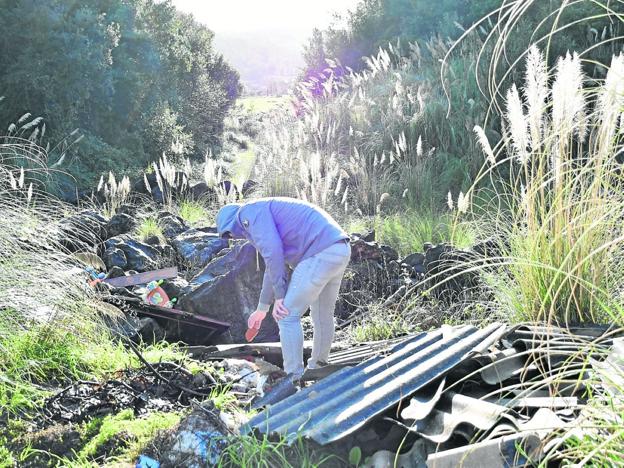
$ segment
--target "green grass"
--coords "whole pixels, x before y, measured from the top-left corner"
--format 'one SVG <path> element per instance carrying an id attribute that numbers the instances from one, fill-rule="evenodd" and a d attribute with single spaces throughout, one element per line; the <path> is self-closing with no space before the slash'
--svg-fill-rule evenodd
<path id="1" fill-rule="evenodd" d="M 84 460 L 92 459 L 103 446 L 122 435 L 127 437 L 128 445 L 114 455 L 114 460 L 119 461 L 132 462 L 136 460 L 145 446 L 159 431 L 171 428 L 180 422 L 181 417 L 179 414 L 154 412 L 143 418 L 136 418 L 132 409 L 126 409 L 115 415 L 110 415 L 99 421 L 94 421 L 87 430 L 95 434 L 79 453 L 78 458 Z"/>
<path id="2" fill-rule="evenodd" d="M 149 238 L 155 236 L 164 241 L 164 237 L 162 229 L 155 217 L 147 217 L 142 220 L 138 226 L 136 232 L 138 236 L 141 241 L 145 241 Z"/>
<path id="3" fill-rule="evenodd" d="M 36 405 L 48 392 L 41 384 L 56 382 L 60 385 L 66 384 L 69 380 L 93 377 L 122 367 L 130 363 L 130 355 L 121 345 L 113 342 L 107 334 L 88 324 L 82 324 L 71 333 L 67 333 L 67 329 L 57 323 L 53 326 L 35 326 L 27 329 L 15 330 L 14 323 L 0 322 L 0 407 L 12 411 Z"/>
<path id="4" fill-rule="evenodd" d="M 178 215 L 183 219 L 190 225 L 195 225 L 199 223 L 206 223 L 209 217 L 205 206 L 200 201 L 190 200 L 184 200 L 180 202 L 178 209 Z"/>
<path id="5" fill-rule="evenodd" d="M 410 327 L 403 317 L 398 314 L 391 314 L 372 307 L 361 322 L 354 326 L 350 330 L 350 335 L 355 342 L 359 342 L 378 341 L 392 339 L 406 334 L 410 332 Z"/>
<path id="6" fill-rule="evenodd" d="M 252 113 L 265 113 L 273 110 L 287 103 L 287 96 L 249 96 L 238 99 L 237 103 L 241 105 L 245 111 Z"/>
<path id="7" fill-rule="evenodd" d="M 327 464 L 334 466 L 341 461 L 337 456 L 324 453 L 311 447 L 303 438 L 299 437 L 290 447 L 285 438 L 273 441 L 264 435 L 259 439 L 253 436 L 238 436 L 231 438 L 217 466 L 221 468 L 247 467 L 268 468 L 278 467 L 289 468 L 312 468 L 321 467 Z M 341 466 L 345 464 L 343 460 Z"/>
<path id="8" fill-rule="evenodd" d="M 423 244 L 427 242 L 435 244 L 446 242 L 450 243 L 459 248 L 464 248 L 473 244 L 475 239 L 474 234 L 466 223 L 456 223 L 451 214 L 441 214 L 408 212 L 404 214 L 396 214 L 376 220 L 376 235 L 379 242 L 393 247 L 403 256 L 416 252 L 423 252 Z"/>
<path id="9" fill-rule="evenodd" d="M 232 176 L 232 180 L 239 189 L 241 189 L 244 182 L 250 179 L 252 171 L 256 161 L 256 153 L 255 146 L 252 144 L 249 149 L 243 152 L 239 152 L 236 156 L 231 168 Z"/>
<path id="10" fill-rule="evenodd" d="M 10 412 L 15 412 L 24 408 L 32 408 L 51 392 L 45 387 L 51 383 L 61 386 L 75 379 L 96 379 L 105 377 L 107 373 L 129 367 L 139 367 L 141 364 L 136 356 L 124 347 L 120 341 L 116 341 L 105 331 L 104 326 L 86 322 L 74 327 L 69 334 L 67 328 L 60 323 L 56 323 L 52 326 L 33 326 L 29 328 L 15 330 L 15 326 L 12 322 L 0 321 L 0 407 Z M 174 361 L 182 361 L 186 357 L 175 344 L 163 343 L 142 347 L 142 353 L 149 362 L 156 362 L 161 360 Z"/>

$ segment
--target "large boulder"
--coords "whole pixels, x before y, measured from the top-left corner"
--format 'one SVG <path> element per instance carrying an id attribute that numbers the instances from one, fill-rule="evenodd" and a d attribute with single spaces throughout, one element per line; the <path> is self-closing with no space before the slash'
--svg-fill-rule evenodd
<path id="1" fill-rule="evenodd" d="M 108 270 L 110 271 L 114 268 L 126 269 L 128 265 L 128 261 L 125 254 L 123 250 L 115 247 L 111 247 L 105 251 L 102 258 Z"/>
<path id="2" fill-rule="evenodd" d="M 109 239 L 105 243 L 106 250 L 104 254 L 105 263 L 107 258 L 110 262 L 117 250 L 114 249 L 120 250 L 125 254 L 126 262 L 125 270 L 134 270 L 138 272 L 144 272 L 157 269 L 159 265 L 159 260 L 163 252 L 154 247 L 137 241 L 123 235 Z"/>
<path id="3" fill-rule="evenodd" d="M 133 230 L 136 224 L 134 217 L 133 217 L 126 213 L 118 213 L 113 216 L 108 222 L 105 227 L 106 231 L 106 236 L 107 238 L 119 236 L 119 235 L 128 233 Z"/>
<path id="4" fill-rule="evenodd" d="M 260 256 L 256 256 L 256 249 L 250 243 L 239 243 L 226 251 L 207 265 L 196 277 L 191 280 L 192 291 L 180 298 L 177 307 L 182 310 L 206 316 L 218 320 L 230 322 L 231 326 L 229 333 L 231 341 L 241 343 L 246 341 L 244 335 L 247 329 L 247 320 L 256 307 L 263 277 L 264 265 Z M 274 341 L 279 339 L 277 325 L 269 313 L 255 341 Z M 197 329 L 188 328 L 178 335 L 187 340 L 198 333 Z M 174 334 L 178 330 L 171 330 Z"/>
<path id="5" fill-rule="evenodd" d="M 206 182 L 199 182 L 190 186 L 188 190 L 191 197 L 195 200 L 206 199 L 210 199 L 215 197 L 215 190 L 207 185 Z"/>
<path id="6" fill-rule="evenodd" d="M 220 238 L 218 234 L 197 229 L 190 229 L 182 233 L 171 239 L 171 244 L 182 261 L 189 269 L 194 270 L 203 268 L 222 250 L 228 247 L 228 241 L 224 239 Z"/>
<path id="7" fill-rule="evenodd" d="M 426 270 L 426 276 L 430 287 L 434 285 L 433 294 L 439 298 L 455 300 L 479 285 L 479 275 L 477 271 L 469 271 L 471 267 L 475 266 L 473 262 L 477 259 L 477 255 L 474 251 L 463 250 L 446 243 L 435 245 L 425 245 L 424 262 L 424 266 Z"/>
<path id="8" fill-rule="evenodd" d="M 189 227 L 182 218 L 176 215 L 169 212 L 164 211 L 159 213 L 158 223 L 162 230 L 163 234 L 166 239 L 170 239 L 188 230 Z"/>

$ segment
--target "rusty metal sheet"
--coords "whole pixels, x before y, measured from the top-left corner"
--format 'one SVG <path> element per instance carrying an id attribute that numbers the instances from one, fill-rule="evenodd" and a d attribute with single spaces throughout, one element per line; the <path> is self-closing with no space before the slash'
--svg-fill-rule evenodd
<path id="1" fill-rule="evenodd" d="M 360 428 L 369 421 L 412 395 L 427 384 L 442 377 L 473 354 L 475 348 L 482 349 L 498 339 L 506 327 L 500 324 L 493 324 L 480 330 L 472 326 L 448 328 L 420 334 L 398 345 L 386 356 L 376 356 L 356 366 L 344 368 L 260 413 L 249 422 L 244 432 L 255 430 L 267 433 L 280 433 L 292 442 L 301 434 L 314 440 L 323 445 L 340 439 Z"/>
<path id="2" fill-rule="evenodd" d="M 175 278 L 178 274 L 177 266 L 163 269 L 157 270 L 126 276 L 122 276 L 117 278 L 105 279 L 101 281 L 114 287 L 122 287 L 133 286 L 142 284 L 146 284 L 152 281 L 157 281 L 163 279 Z"/>

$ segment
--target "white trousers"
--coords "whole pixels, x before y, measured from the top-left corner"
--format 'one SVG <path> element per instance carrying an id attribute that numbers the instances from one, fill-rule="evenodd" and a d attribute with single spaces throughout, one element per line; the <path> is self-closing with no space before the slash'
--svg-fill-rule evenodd
<path id="1" fill-rule="evenodd" d="M 338 242 L 315 255 L 299 263 L 292 274 L 283 305 L 289 310 L 289 315 L 278 322 L 285 373 L 294 375 L 297 379 L 304 373 L 303 355 L 303 333 L 301 323 L 301 316 L 309 306 L 314 327 L 312 355 L 307 367 L 314 368 L 320 362 L 327 361 L 335 332 L 334 315 L 335 307 L 343 276 L 351 255 L 351 249 L 348 242 Z"/>

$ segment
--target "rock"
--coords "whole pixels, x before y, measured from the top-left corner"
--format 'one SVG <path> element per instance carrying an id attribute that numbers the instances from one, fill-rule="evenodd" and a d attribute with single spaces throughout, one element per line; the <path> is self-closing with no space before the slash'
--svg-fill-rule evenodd
<path id="1" fill-rule="evenodd" d="M 218 234 L 209 233 L 196 229 L 190 229 L 171 239 L 171 243 L 173 247 L 186 266 L 191 267 L 188 269 L 200 269 L 207 265 L 220 251 L 228 247 L 228 241 L 219 237 Z"/>
<path id="2" fill-rule="evenodd" d="M 229 180 L 225 180 L 219 183 L 219 188 L 227 195 L 235 195 L 237 199 L 238 198 L 239 192 L 235 184 Z"/>
<path id="3" fill-rule="evenodd" d="M 146 452 L 154 458 L 158 460 L 163 468 L 170 467 L 180 467 L 197 468 L 209 466 L 216 466 L 222 452 L 228 444 L 227 437 L 228 429 L 222 419 L 219 411 L 210 399 L 201 404 L 201 408 L 197 408 L 193 412 L 180 422 L 177 428 L 157 438 Z"/>
<path id="4" fill-rule="evenodd" d="M 110 270 L 113 268 L 119 268 L 125 270 L 128 265 L 128 261 L 125 254 L 123 250 L 113 247 L 106 250 L 103 255 L 103 260 L 108 270 Z"/>
<path id="5" fill-rule="evenodd" d="M 124 213 L 117 213 L 109 220 L 105 227 L 106 231 L 106 238 L 114 237 L 119 235 L 128 233 L 134 229 L 136 223 L 134 218 L 128 214 Z"/>
<path id="6" fill-rule="evenodd" d="M 107 277 L 109 279 L 120 277 L 124 276 L 124 272 L 122 268 L 118 266 L 112 266 L 109 270 Z M 124 257 L 125 259 L 125 255 L 124 253 Z"/>
<path id="7" fill-rule="evenodd" d="M 241 190 L 243 196 L 246 197 L 248 196 L 257 188 L 258 184 L 256 181 L 252 180 L 248 180 L 243 183 Z"/>
<path id="8" fill-rule="evenodd" d="M 71 252 L 79 252 L 88 251 L 95 252 L 96 248 L 106 237 L 106 230 L 107 220 L 100 214 L 92 210 L 84 210 L 84 211 L 63 219 L 59 223 L 59 241 L 64 248 Z"/>
<path id="9" fill-rule="evenodd" d="M 376 239 L 376 234 L 375 230 L 373 230 L 369 232 L 369 233 L 362 237 L 362 240 L 366 242 L 374 242 Z"/>
<path id="10" fill-rule="evenodd" d="M 400 287 L 400 267 L 397 262 L 390 262 L 386 264 L 370 259 L 359 262 L 352 262 L 347 268 L 341 286 L 340 294 L 336 309 L 336 316 L 342 319 L 347 319 L 356 308 L 373 303 L 382 298 L 388 297 Z"/>
<path id="11" fill-rule="evenodd" d="M 404 258 L 402 261 L 403 264 L 408 266 L 408 267 L 412 272 L 415 276 L 423 275 L 425 273 L 426 269 L 424 264 L 425 260 L 425 255 L 421 253 L 413 253 Z"/>
<path id="12" fill-rule="evenodd" d="M 149 245 L 156 247 L 158 246 L 162 246 L 162 239 L 155 235 L 148 237 L 144 242 Z"/>
<path id="13" fill-rule="evenodd" d="M 164 203 L 164 197 L 162 192 L 158 185 L 156 173 L 151 173 L 141 177 L 134 181 L 132 185 L 132 190 L 138 193 L 149 195 L 156 203 Z M 186 187 L 188 187 L 188 177 L 183 171 L 177 171 L 175 175 L 173 187 L 167 189 L 167 190 L 171 189 L 174 193 L 178 194 Z M 146 187 L 146 180 L 148 185 Z"/>
<path id="14" fill-rule="evenodd" d="M 386 261 L 398 260 L 398 253 L 390 247 L 386 246 L 381 246 L 375 242 L 368 242 L 361 239 L 357 238 L 351 241 L 352 254 L 351 257 L 352 261 L 356 262 L 365 260 Z"/>
<path id="15" fill-rule="evenodd" d="M 164 200 L 162 192 L 158 186 L 156 173 L 150 173 L 143 176 L 134 181 L 132 185 L 132 190 L 140 194 L 144 194 L 149 196 L 158 203 L 163 203 Z M 146 181 L 148 185 L 146 187 Z"/>
<path id="16" fill-rule="evenodd" d="M 431 285 L 435 285 L 433 292 L 436 297 L 450 299 L 454 299 L 457 295 L 475 287 L 478 283 L 478 272 L 462 272 L 474 265 L 468 264 L 475 259 L 475 253 L 455 248 L 449 244 L 443 244 L 427 246 L 424 263 L 427 278 L 429 278 Z"/>
<path id="17" fill-rule="evenodd" d="M 503 244 L 503 245 L 494 238 L 489 238 L 478 242 L 471 248 L 474 252 L 483 257 L 497 257 L 502 255 L 502 250 L 509 247 Z"/>
<path id="18" fill-rule="evenodd" d="M 231 323 L 230 335 L 232 342 L 245 342 L 244 335 L 247 329 L 247 319 L 256 308 L 262 281 L 264 266 L 262 259 L 257 263 L 256 250 L 250 243 L 243 243 L 226 250 L 224 254 L 218 257 L 208 264 L 196 277 L 191 280 L 192 291 L 180 298 L 177 307 L 182 310 L 202 315 Z M 277 325 L 269 313 L 257 337 L 255 342 L 274 341 L 278 336 Z"/>
<path id="19" fill-rule="evenodd" d="M 200 182 L 192 185 L 189 189 L 189 193 L 194 200 L 209 199 L 215 197 L 215 193 L 214 189 L 210 187 L 204 182 Z"/>
<path id="20" fill-rule="evenodd" d="M 126 236 L 120 236 L 108 239 L 105 243 L 107 250 L 115 248 L 124 252 L 127 261 L 125 269 L 130 269 L 142 272 L 153 270 L 158 268 L 158 260 L 162 252 L 151 246 L 131 239 Z"/>
<path id="21" fill-rule="evenodd" d="M 172 238 L 188 230 L 189 228 L 183 219 L 171 213 L 165 212 L 161 212 L 159 215 L 159 224 L 161 227 L 164 237 L 168 239 Z"/>

